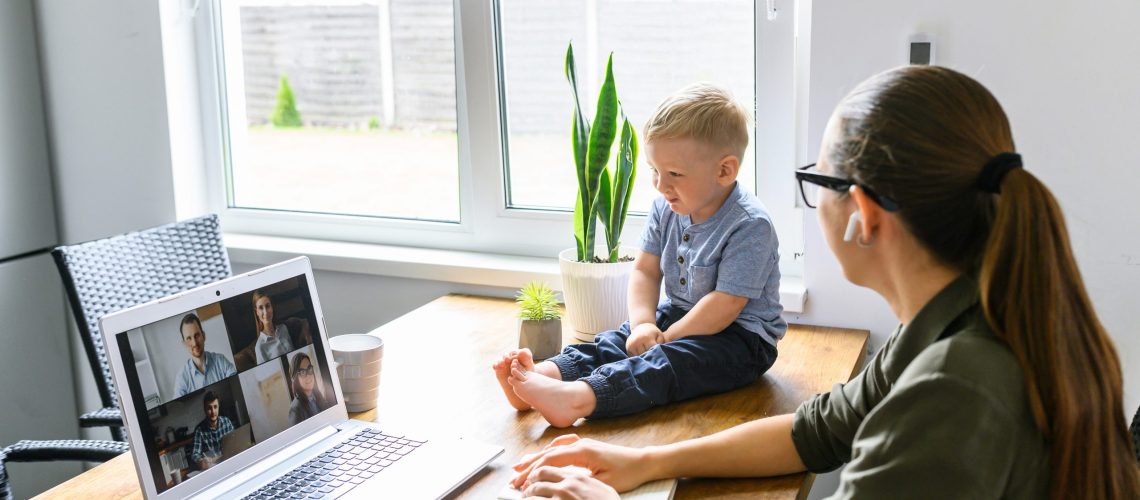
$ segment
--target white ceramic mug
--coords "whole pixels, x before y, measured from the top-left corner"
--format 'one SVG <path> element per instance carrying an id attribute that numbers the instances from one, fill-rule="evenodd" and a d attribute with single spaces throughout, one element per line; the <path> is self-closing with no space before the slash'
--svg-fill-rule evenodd
<path id="1" fill-rule="evenodd" d="M 378 373 L 376 376 L 357 378 L 340 378 L 342 392 L 349 393 L 366 392 L 376 390 L 379 385 L 380 377 Z"/>
<path id="2" fill-rule="evenodd" d="M 364 378 L 376 376 L 380 373 L 381 369 L 382 359 L 374 362 L 356 365 L 337 364 L 336 369 L 338 377 L 342 380 Z"/>
<path id="3" fill-rule="evenodd" d="M 377 406 L 378 387 L 369 391 L 359 392 L 345 392 L 344 395 L 347 411 L 352 412 L 358 412 L 370 410 Z"/>
<path id="4" fill-rule="evenodd" d="M 383 339 L 377 336 L 368 334 L 343 334 L 329 339 L 334 360 L 340 365 L 360 365 L 378 361 L 382 358 L 384 344 Z"/>

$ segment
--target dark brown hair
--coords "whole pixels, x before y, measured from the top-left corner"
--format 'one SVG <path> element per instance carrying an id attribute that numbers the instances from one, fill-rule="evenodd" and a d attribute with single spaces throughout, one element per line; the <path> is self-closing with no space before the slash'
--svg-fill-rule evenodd
<path id="1" fill-rule="evenodd" d="M 207 408 L 211 402 L 219 400 L 219 397 L 212 391 L 208 391 L 204 394 L 203 403 L 203 411 Z M 220 415 L 220 409 L 219 412 Z"/>
<path id="2" fill-rule="evenodd" d="M 310 358 L 306 353 L 298 352 L 293 357 L 291 361 L 290 373 L 291 385 L 295 399 L 303 396 L 303 391 L 300 385 L 298 376 L 299 364 L 302 359 L 306 360 L 310 362 L 310 368 L 315 370 L 315 366 Z M 324 400 L 323 395 L 319 388 L 319 384 L 314 382 L 313 394 L 319 402 Z M 314 371 L 314 380 L 316 380 L 315 375 Z"/>
<path id="3" fill-rule="evenodd" d="M 200 330 L 204 332 L 201 322 L 197 315 L 193 313 L 186 314 L 181 320 L 179 328 L 180 336 L 180 340 L 186 340 L 181 330 L 184 325 L 191 324 L 196 324 Z"/>
<path id="4" fill-rule="evenodd" d="M 875 75 L 849 94 L 837 111 L 841 134 L 826 155 L 838 172 L 898 202 L 902 223 L 937 259 L 954 268 L 978 277 L 982 307 L 993 331 L 1011 348 L 1023 371 L 1031 413 L 1050 446 L 1051 498 L 1061 498 L 1078 491 L 1084 498 L 1137 498 L 1140 494 L 1140 475 L 1124 418 L 1121 367 L 1113 343 L 1096 316 L 1072 254 L 1063 215 L 1051 192 L 1031 173 L 1021 168 L 1010 171 L 1000 183 L 1000 195 L 982 191 L 976 183 L 984 164 L 999 153 L 1015 151 L 1009 122 L 997 100 L 978 82 L 954 70 L 932 66 L 906 66 Z"/>

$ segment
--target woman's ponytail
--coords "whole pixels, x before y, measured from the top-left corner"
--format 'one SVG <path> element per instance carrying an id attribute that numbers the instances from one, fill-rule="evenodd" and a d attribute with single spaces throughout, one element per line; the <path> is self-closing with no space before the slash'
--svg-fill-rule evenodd
<path id="1" fill-rule="evenodd" d="M 981 300 L 987 319 L 997 336 L 1007 343 L 1023 369 L 1032 416 L 1049 444 L 1052 475 L 1051 498 L 1069 498 L 1075 492 L 1086 498 L 1132 498 L 1140 489 L 1136 460 L 1126 428 L 1122 399 L 1122 373 L 1114 345 L 1097 318 L 1073 256 L 1062 213 L 1052 194 L 1036 177 L 1022 169 L 1014 169 L 1001 181 L 993 224 L 983 256 L 980 274 Z"/>

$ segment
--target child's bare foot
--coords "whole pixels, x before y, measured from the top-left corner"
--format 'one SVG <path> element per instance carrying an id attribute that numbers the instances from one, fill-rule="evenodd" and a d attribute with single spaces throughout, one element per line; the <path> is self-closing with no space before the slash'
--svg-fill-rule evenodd
<path id="1" fill-rule="evenodd" d="M 513 352 L 524 372 L 534 372 L 551 378 L 557 380 L 562 380 L 560 369 L 552 362 L 548 360 L 536 364 L 534 363 L 533 354 L 527 347 Z"/>
<path id="2" fill-rule="evenodd" d="M 528 347 L 509 352 L 509 354 L 513 354 L 514 359 L 517 359 L 523 371 L 531 371 L 535 370 L 535 365 L 532 352 Z"/>
<path id="3" fill-rule="evenodd" d="M 511 375 L 511 367 L 517 356 L 518 351 L 511 351 L 505 355 L 498 361 L 493 364 L 493 368 L 497 379 L 507 399 L 511 406 L 520 411 L 530 409 L 531 405 L 519 397 L 507 380 Z M 533 360 L 531 364 L 533 368 Z"/>
<path id="4" fill-rule="evenodd" d="M 524 371 L 517 360 L 511 364 L 510 377 L 506 380 L 514 390 L 515 395 L 531 405 L 535 409 L 554 427 L 568 427 L 579 419 L 592 413 L 596 405 L 596 399 L 592 389 L 588 384 L 578 381 L 566 382 L 545 376 L 534 371 Z"/>

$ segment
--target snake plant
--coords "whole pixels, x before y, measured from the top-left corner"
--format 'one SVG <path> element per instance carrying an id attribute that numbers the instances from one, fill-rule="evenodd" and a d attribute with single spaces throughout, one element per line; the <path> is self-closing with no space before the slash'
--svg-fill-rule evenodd
<path id="1" fill-rule="evenodd" d="M 613 54 L 609 56 L 605 77 L 599 93 L 593 124 L 583 114 L 578 91 L 572 42 L 566 51 L 565 74 L 573 92 L 574 102 L 572 132 L 571 136 L 578 184 L 574 215 L 574 236 L 576 241 L 578 262 L 595 262 L 595 241 L 597 222 L 602 222 L 608 255 L 601 260 L 607 262 L 618 262 L 621 235 L 636 174 L 638 143 L 636 132 L 622 109 L 618 98 L 612 70 Z M 609 163 L 613 143 L 618 134 L 618 115 L 621 119 L 618 153 L 612 173 Z"/>

